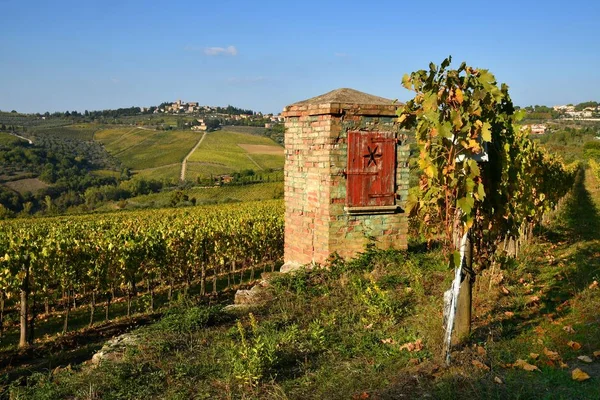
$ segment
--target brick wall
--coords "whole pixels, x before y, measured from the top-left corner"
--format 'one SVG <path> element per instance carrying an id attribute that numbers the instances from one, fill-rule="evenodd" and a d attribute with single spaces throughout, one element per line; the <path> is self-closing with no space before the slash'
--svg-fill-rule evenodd
<path id="1" fill-rule="evenodd" d="M 350 258 L 364 250 L 367 243 L 372 239 L 378 248 L 406 248 L 408 226 L 406 214 L 402 212 L 383 214 L 349 214 L 346 209 L 346 187 L 347 179 L 344 174 L 347 166 L 347 131 L 363 129 L 397 132 L 395 123 L 395 107 L 391 105 L 307 104 L 286 107 L 284 111 L 285 121 L 285 246 L 284 259 L 287 264 L 323 263 L 333 251 L 345 258 Z M 404 208 L 408 192 L 408 146 L 402 140 L 402 134 L 398 133 L 396 180 L 397 205 Z"/>

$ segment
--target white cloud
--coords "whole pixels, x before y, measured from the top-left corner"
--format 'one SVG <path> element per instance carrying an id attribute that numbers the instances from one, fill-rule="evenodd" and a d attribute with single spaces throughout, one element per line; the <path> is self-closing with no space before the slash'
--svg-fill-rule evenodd
<path id="1" fill-rule="evenodd" d="M 115 84 L 119 83 L 120 81 L 119 79 L 115 78 L 111 78 L 110 81 Z"/>
<path id="2" fill-rule="evenodd" d="M 221 47 L 210 47 L 204 48 L 204 53 L 209 56 L 228 55 L 232 56 L 236 56 L 238 53 L 237 47 L 233 46 L 229 46 L 225 48 Z"/>

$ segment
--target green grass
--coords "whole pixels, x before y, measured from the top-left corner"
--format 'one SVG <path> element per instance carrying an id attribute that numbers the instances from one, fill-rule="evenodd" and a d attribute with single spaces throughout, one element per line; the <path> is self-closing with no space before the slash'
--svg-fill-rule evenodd
<path id="1" fill-rule="evenodd" d="M 132 398 L 361 399 L 433 398 L 438 399 L 595 399 L 600 397 L 600 367 L 598 359 L 589 365 L 576 358 L 600 349 L 600 289 L 589 285 L 600 278 L 600 191 L 596 178 L 580 175 L 564 205 L 537 239 L 526 248 L 518 260 L 505 262 L 501 270 L 489 271 L 478 279 L 474 291 L 475 312 L 472 333 L 466 346 L 454 350 L 452 367 L 445 368 L 441 354 L 442 334 L 441 299 L 452 278 L 441 253 L 435 250 L 423 252 L 421 245 L 409 251 L 367 251 L 348 263 L 333 258 L 328 268 L 272 277 L 270 289 L 273 299 L 250 315 L 236 317 L 205 306 L 189 305 L 157 324 L 137 331 L 141 338 L 136 346 L 131 347 L 119 363 L 108 362 L 95 369 L 80 367 L 54 374 L 34 375 L 26 387 L 14 387 L 11 395 L 29 398 Z M 527 360 L 541 370 L 532 372 L 507 366 L 519 359 Z M 592 376 L 587 382 L 572 381 L 570 371 L 577 367 Z M 568 367 L 564 369 L 544 354 L 544 348 L 557 352 Z M 414 351 L 403 350 L 401 345 L 421 339 L 423 347 Z M 471 363 L 476 359 L 491 369 L 484 371 Z M 568 346 L 569 341 L 581 343 L 581 349 L 575 350 Z M 509 295 L 501 294 L 500 285 L 509 289 Z M 529 353 L 541 354 L 534 359 Z"/>
<path id="2" fill-rule="evenodd" d="M 105 144 L 107 151 L 116 156 L 120 153 L 137 145 L 150 138 L 156 133 L 155 131 L 136 128 L 133 129 L 121 130 L 122 135 L 115 139 L 113 135 L 117 133 L 111 131 L 111 135 L 109 137 L 114 139 Z M 104 138 L 104 136 L 97 135 L 95 136 Z"/>
<path id="3" fill-rule="evenodd" d="M 127 134 L 136 130 L 136 128 L 128 127 L 121 127 L 117 128 L 102 129 L 96 132 L 94 136 L 95 140 L 100 142 L 106 146 L 113 142 L 118 140 Z"/>
<path id="4" fill-rule="evenodd" d="M 235 168 L 222 164 L 212 163 L 194 162 L 188 161 L 187 166 L 186 175 L 186 179 L 193 181 L 199 177 L 204 178 L 212 176 L 224 175 L 229 174 L 236 172 Z"/>
<path id="5" fill-rule="evenodd" d="M 139 178 L 160 180 L 175 181 L 179 181 L 181 169 L 181 164 L 178 163 L 173 165 L 167 165 L 154 168 L 138 170 L 134 172 L 134 179 Z"/>
<path id="6" fill-rule="evenodd" d="M 282 169 L 282 161 L 284 157 L 282 151 L 282 155 L 264 154 L 250 154 L 249 156 L 258 164 L 264 169 Z"/>
<path id="7" fill-rule="evenodd" d="M 258 171 L 268 169 L 282 169 L 284 161 L 283 149 L 270 139 L 262 136 L 258 136 L 244 133 L 238 133 L 226 131 L 218 131 L 209 133 L 197 150 L 190 156 L 189 161 L 192 166 L 192 174 L 198 176 L 207 177 L 213 175 L 230 173 L 246 169 L 250 169 Z M 263 154 L 250 154 L 238 144 L 264 145 L 271 146 L 275 149 L 281 149 L 281 155 Z"/>
<path id="8" fill-rule="evenodd" d="M 187 131 L 166 131 L 162 132 L 155 132 L 153 135 L 137 145 L 129 148 L 127 150 L 117 154 L 117 156 L 124 164 L 129 166 L 134 169 L 142 169 L 182 162 L 185 157 L 198 141 L 201 137 L 197 132 Z"/>
<path id="9" fill-rule="evenodd" d="M 143 170 L 182 162 L 185 157 L 201 137 L 199 133 L 190 131 L 157 131 L 132 127 L 99 130 L 94 136 L 96 140 L 104 144 L 106 149 L 126 166 L 135 170 Z M 169 171 L 170 172 L 161 176 L 165 178 L 179 177 Z M 147 174 L 152 174 L 149 170 Z"/>

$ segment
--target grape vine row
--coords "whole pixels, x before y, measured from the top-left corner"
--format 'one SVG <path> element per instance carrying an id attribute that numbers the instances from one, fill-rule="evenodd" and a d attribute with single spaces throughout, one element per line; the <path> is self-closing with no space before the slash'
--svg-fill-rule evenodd
<path id="1" fill-rule="evenodd" d="M 95 302 L 98 295 L 106 296 L 107 312 L 116 288 L 127 294 L 129 314 L 132 299 L 140 290 L 140 284 L 149 293 L 152 308 L 154 290 L 158 287 L 169 287 L 169 295 L 175 285 L 184 285 L 185 289 L 193 282 L 200 280 L 201 294 L 207 293 L 207 281 L 212 280 L 212 290 L 216 291 L 217 277 L 250 271 L 253 280 L 254 267 L 279 260 L 282 256 L 283 242 L 283 205 L 279 200 L 267 202 L 121 213 L 7 221 L 0 223 L 0 295 L 3 299 L 20 297 L 21 317 L 21 347 L 27 344 L 27 326 L 30 298 L 53 302 L 62 301 L 65 309 L 65 330 L 71 297 L 87 293 L 90 300 L 90 323 L 92 323 Z"/>

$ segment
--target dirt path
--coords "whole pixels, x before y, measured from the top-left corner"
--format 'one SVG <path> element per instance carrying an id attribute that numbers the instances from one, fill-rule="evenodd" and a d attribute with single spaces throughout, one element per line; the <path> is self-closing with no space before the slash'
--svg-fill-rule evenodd
<path id="1" fill-rule="evenodd" d="M 256 165 L 259 170 L 263 171 L 264 169 L 252 158 L 250 154 L 247 154 L 247 156 L 250 160 L 251 161 Z"/>
<path id="2" fill-rule="evenodd" d="M 9 132 L 10 134 L 26 141 L 31 145 L 33 144 L 33 142 L 32 140 L 25 137 L 19 135 L 14 132 Z"/>
<path id="3" fill-rule="evenodd" d="M 183 182 L 185 179 L 188 158 L 193 154 L 200 145 L 206 136 L 207 132 L 204 132 L 201 138 L 200 139 L 191 151 L 187 154 L 182 163 L 181 173 L 180 176 L 180 180 Z"/>

